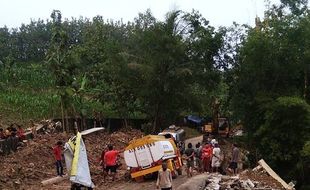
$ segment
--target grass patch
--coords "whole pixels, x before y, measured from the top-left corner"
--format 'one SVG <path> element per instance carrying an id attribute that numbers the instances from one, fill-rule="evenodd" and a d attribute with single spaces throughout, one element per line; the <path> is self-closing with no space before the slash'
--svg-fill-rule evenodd
<path id="1" fill-rule="evenodd" d="M 59 98 L 53 94 L 46 92 L 40 92 L 26 91 L 14 89 L 7 90 L 1 91 L 0 96 L 0 112 L 2 116 L 1 120 L 8 122 L 19 122 L 24 123 L 30 119 L 34 119 L 34 120 L 52 117 L 59 115 L 60 111 L 59 104 Z"/>

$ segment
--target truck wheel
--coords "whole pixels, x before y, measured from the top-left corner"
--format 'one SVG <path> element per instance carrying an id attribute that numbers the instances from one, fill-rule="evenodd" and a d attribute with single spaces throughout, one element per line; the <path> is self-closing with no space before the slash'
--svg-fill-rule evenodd
<path id="1" fill-rule="evenodd" d="M 134 178 L 135 181 L 139 183 L 139 182 L 143 182 L 144 180 L 144 176 L 141 176 Z"/>

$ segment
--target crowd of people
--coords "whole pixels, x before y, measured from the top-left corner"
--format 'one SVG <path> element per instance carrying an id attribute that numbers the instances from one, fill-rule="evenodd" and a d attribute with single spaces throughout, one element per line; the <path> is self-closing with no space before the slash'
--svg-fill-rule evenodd
<path id="1" fill-rule="evenodd" d="M 227 168 L 223 168 L 223 161 L 225 156 L 221 149 L 217 140 L 209 138 L 204 144 L 197 143 L 194 149 L 192 143 L 189 143 L 184 153 L 186 161 L 186 167 L 187 177 L 192 177 L 194 168 L 198 173 L 207 172 L 220 172 L 226 174 L 226 173 L 231 174 L 237 174 L 238 170 L 238 163 L 239 159 L 240 151 L 236 143 L 232 145 L 230 162 Z"/>
<path id="2" fill-rule="evenodd" d="M 224 169 L 222 168 L 223 164 L 224 155 L 220 148 L 218 141 L 215 139 L 208 138 L 208 140 L 204 144 L 198 143 L 193 147 L 192 143 L 188 143 L 187 147 L 184 152 L 181 152 L 185 155 L 186 163 L 186 170 L 188 178 L 193 176 L 193 170 L 195 170 L 199 173 L 207 172 L 211 173 L 212 172 L 219 172 L 227 174 L 228 173 L 234 175 L 238 173 L 238 164 L 240 151 L 236 143 L 232 145 L 231 153 L 232 153 L 229 165 L 228 167 Z M 157 189 L 166 190 L 171 190 L 173 185 L 171 171 L 167 167 L 167 163 L 163 161 L 162 165 L 162 169 L 159 170 L 156 185 Z"/>
<path id="3" fill-rule="evenodd" d="M 13 124 L 11 125 L 4 130 L 3 128 L 0 128 L 0 140 L 3 139 L 7 139 L 13 137 L 18 137 L 20 141 L 24 140 L 25 139 L 25 135 L 24 130 L 21 126 L 16 124 Z M 17 128 L 15 127 L 16 125 L 17 127 Z"/>
<path id="4" fill-rule="evenodd" d="M 239 159 L 240 151 L 236 143 L 232 145 L 230 162 L 228 168 L 223 168 L 223 164 L 224 155 L 221 149 L 217 140 L 208 138 L 207 142 L 202 144 L 198 143 L 193 147 L 192 143 L 188 143 L 186 150 L 184 152 L 186 163 L 186 168 L 187 176 L 189 177 L 193 176 L 193 170 L 195 170 L 199 173 L 208 172 L 217 172 L 233 174 L 238 174 L 238 163 Z M 120 160 L 122 151 L 115 150 L 113 145 L 107 145 L 102 152 L 99 163 L 102 168 L 103 174 L 103 180 L 106 181 L 107 177 L 111 177 L 114 182 L 116 178 L 117 169 L 121 166 Z M 159 170 L 156 185 L 157 189 L 166 190 L 172 190 L 172 175 L 170 170 L 167 166 L 166 162 L 162 162 L 162 168 Z M 53 148 L 53 151 L 55 159 L 56 170 L 58 176 L 63 176 L 62 156 L 62 142 L 58 141 Z"/>

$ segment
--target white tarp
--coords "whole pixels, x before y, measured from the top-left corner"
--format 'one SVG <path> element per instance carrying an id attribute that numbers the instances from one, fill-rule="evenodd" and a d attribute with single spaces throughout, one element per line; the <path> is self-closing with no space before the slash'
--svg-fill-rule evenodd
<path id="1" fill-rule="evenodd" d="M 87 187 L 94 187 L 94 185 L 91 180 L 90 172 L 88 162 L 86 148 L 82 138 L 81 137 L 81 133 L 78 133 L 76 137 L 71 138 L 65 145 L 65 149 L 64 153 L 66 165 L 67 166 L 68 174 L 70 174 L 70 181 L 74 183 L 77 183 L 83 185 Z"/>

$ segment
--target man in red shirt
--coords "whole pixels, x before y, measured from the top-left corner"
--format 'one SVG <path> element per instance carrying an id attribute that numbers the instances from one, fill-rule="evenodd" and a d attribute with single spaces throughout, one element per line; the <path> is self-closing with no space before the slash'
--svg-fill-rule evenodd
<path id="1" fill-rule="evenodd" d="M 104 181 L 110 170 L 112 177 L 113 182 L 115 179 L 117 167 L 117 160 L 119 155 L 119 151 L 115 150 L 113 150 L 113 146 L 111 145 L 108 146 L 108 150 L 109 151 L 105 152 L 104 157 L 105 173 L 104 171 Z"/>
<path id="2" fill-rule="evenodd" d="M 63 171 L 62 160 L 62 142 L 60 141 L 59 140 L 54 148 L 53 146 L 53 152 L 56 162 L 56 166 L 57 174 L 58 176 L 62 176 L 64 175 Z"/>

